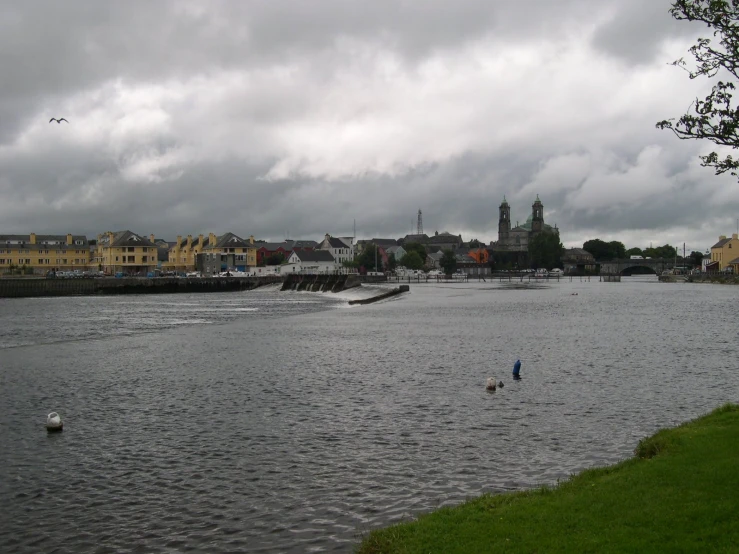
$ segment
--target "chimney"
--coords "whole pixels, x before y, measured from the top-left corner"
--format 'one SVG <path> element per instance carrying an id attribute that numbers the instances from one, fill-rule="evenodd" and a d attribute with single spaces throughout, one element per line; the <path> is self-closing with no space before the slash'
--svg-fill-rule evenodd
<path id="1" fill-rule="evenodd" d="M 739 239 L 739 234 L 735 233 L 733 234 L 732 235 L 732 239 L 736 239 L 735 240 Z"/>
<path id="2" fill-rule="evenodd" d="M 176 240 L 176 244 L 175 246 L 178 250 L 182 241 L 182 237 L 181 235 L 177 235 Z"/>
<path id="3" fill-rule="evenodd" d="M 249 243 L 252 244 L 256 243 L 255 242 L 254 236 L 252 235 L 250 235 L 249 239 Z"/>
<path id="4" fill-rule="evenodd" d="M 191 247 L 192 243 L 192 235 L 188 235 L 187 238 L 187 248 L 189 249 Z"/>
<path id="5" fill-rule="evenodd" d="M 210 247 L 214 247 L 216 245 L 217 241 L 217 237 L 213 232 L 209 233 L 209 245 Z"/>
<path id="6" fill-rule="evenodd" d="M 330 234 L 326 233 L 328 234 L 325 234 L 325 240 L 327 240 L 327 242 L 330 238 Z"/>
<path id="7" fill-rule="evenodd" d="M 199 234 L 199 247 L 202 249 L 204 245 L 204 236 L 203 234 Z"/>
<path id="8" fill-rule="evenodd" d="M 30 233 L 29 239 L 29 243 L 33 245 L 36 244 L 36 234 L 34 233 Z"/>
<path id="9" fill-rule="evenodd" d="M 719 240 L 725 240 L 727 237 L 724 235 L 720 235 L 719 238 Z"/>
<path id="10" fill-rule="evenodd" d="M 152 234 L 150 234 L 149 238 L 150 242 L 154 243 L 155 241 L 155 236 L 152 232 Z"/>
<path id="11" fill-rule="evenodd" d="M 71 234 L 67 234 L 66 237 L 66 244 L 68 245 L 72 245 L 73 242 L 73 238 Z"/>

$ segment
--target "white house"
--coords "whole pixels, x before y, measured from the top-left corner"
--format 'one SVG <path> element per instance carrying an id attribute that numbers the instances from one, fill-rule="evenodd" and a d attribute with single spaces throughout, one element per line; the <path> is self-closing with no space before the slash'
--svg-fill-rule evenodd
<path id="1" fill-rule="evenodd" d="M 350 237 L 333 237 L 326 233 L 324 240 L 317 246 L 317 250 L 328 251 L 336 261 L 337 266 L 341 267 L 344 261 L 354 261 L 354 250 L 353 239 Z"/>
<path id="2" fill-rule="evenodd" d="M 292 251 L 285 266 L 283 266 L 282 273 L 297 273 L 320 274 L 332 273 L 338 269 L 337 263 L 331 253 L 325 250 L 305 250 L 297 248 Z"/>

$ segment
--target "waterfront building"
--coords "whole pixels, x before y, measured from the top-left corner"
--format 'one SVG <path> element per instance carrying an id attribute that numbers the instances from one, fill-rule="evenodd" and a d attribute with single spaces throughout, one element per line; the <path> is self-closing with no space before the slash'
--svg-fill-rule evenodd
<path id="1" fill-rule="evenodd" d="M 185 239 L 178 235 L 174 245 L 170 248 L 168 262 L 163 266 L 167 269 L 181 271 L 194 271 L 197 266 L 198 256 L 202 254 L 212 254 L 209 260 L 213 260 L 217 254 L 225 256 L 233 254 L 234 267 L 240 271 L 247 271 L 257 265 L 257 249 L 252 235 L 249 239 L 244 239 L 232 233 L 227 233 L 219 237 L 213 233 L 209 233 L 207 237 L 201 234 L 196 238 L 189 234 Z"/>
<path id="2" fill-rule="evenodd" d="M 290 257 L 290 255 L 295 248 L 300 248 L 306 250 L 312 250 L 316 248 L 318 244 L 316 241 L 308 240 L 295 240 L 289 239 L 282 242 L 255 242 L 256 252 L 256 262 L 257 266 L 261 266 L 265 265 L 265 260 L 274 255 L 278 254 L 282 255 L 285 261 Z"/>
<path id="3" fill-rule="evenodd" d="M 84 271 L 88 269 L 90 264 L 90 245 L 86 236 L 69 234 L 63 235 L 38 235 L 31 233 L 27 235 L 0 235 L 0 273 L 21 272 L 44 274 L 50 271 Z"/>
<path id="4" fill-rule="evenodd" d="M 296 248 L 292 252 L 286 266 L 284 266 L 286 274 L 293 272 L 297 273 L 320 274 L 332 273 L 341 269 L 341 265 L 328 250 L 324 249 L 307 250 Z"/>
<path id="5" fill-rule="evenodd" d="M 96 256 L 93 263 L 101 270 L 110 275 L 121 273 L 128 275 L 146 275 L 158 268 L 158 248 L 154 241 L 154 234 L 148 239 L 129 230 L 114 232 L 109 231 L 97 236 L 96 247 Z"/>
<path id="6" fill-rule="evenodd" d="M 581 248 L 571 248 L 565 250 L 562 259 L 565 273 L 577 273 L 594 272 L 597 268 L 594 256 L 589 252 Z"/>
<path id="7" fill-rule="evenodd" d="M 732 264 L 735 259 L 739 256 L 739 235 L 735 233 L 729 239 L 725 235 L 721 235 L 718 242 L 711 247 L 711 264 L 718 263 L 718 269 L 722 271 L 728 266 Z"/>
<path id="8" fill-rule="evenodd" d="M 344 261 L 354 261 L 354 252 L 353 237 L 334 237 L 326 233 L 324 240 L 320 242 L 316 249 L 319 250 L 328 251 L 334 258 L 337 266 L 341 267 Z"/>
<path id="9" fill-rule="evenodd" d="M 250 271 L 257 266 L 256 253 L 257 249 L 254 245 L 254 237 L 250 235 L 249 239 L 244 239 L 232 233 L 227 233 L 219 237 L 211 233 L 208 242 L 203 249 L 203 253 L 220 254 L 223 256 L 234 255 L 234 268 L 239 271 Z"/>
<path id="10" fill-rule="evenodd" d="M 498 241 L 491 244 L 495 252 L 528 252 L 528 245 L 531 239 L 542 233 L 554 233 L 558 235 L 559 231 L 556 226 L 552 227 L 544 222 L 544 207 L 538 196 L 532 206 L 532 211 L 524 224 L 511 227 L 511 209 L 504 196 L 503 201 L 499 207 L 499 218 Z"/>

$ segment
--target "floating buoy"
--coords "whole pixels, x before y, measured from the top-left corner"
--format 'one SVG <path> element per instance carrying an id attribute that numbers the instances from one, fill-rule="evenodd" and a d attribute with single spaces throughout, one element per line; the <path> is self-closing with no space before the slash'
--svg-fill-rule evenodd
<path id="1" fill-rule="evenodd" d="M 518 359 L 514 364 L 513 371 L 513 373 L 514 377 L 520 376 L 519 375 L 521 364 L 520 359 Z"/>
<path id="2" fill-rule="evenodd" d="M 486 389 L 490 391 L 495 391 L 496 389 L 496 383 L 495 379 L 491 378 L 487 378 L 486 385 Z"/>
<path id="3" fill-rule="evenodd" d="M 47 420 L 46 427 L 48 432 L 59 432 L 63 430 L 63 423 L 58 413 L 53 412 L 48 415 Z"/>

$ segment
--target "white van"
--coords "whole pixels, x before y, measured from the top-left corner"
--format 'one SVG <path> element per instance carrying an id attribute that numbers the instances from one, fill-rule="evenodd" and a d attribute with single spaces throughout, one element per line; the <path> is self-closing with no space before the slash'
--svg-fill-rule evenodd
<path id="1" fill-rule="evenodd" d="M 632 260 L 639 260 L 644 259 L 643 256 L 639 255 L 631 255 L 630 258 Z"/>

